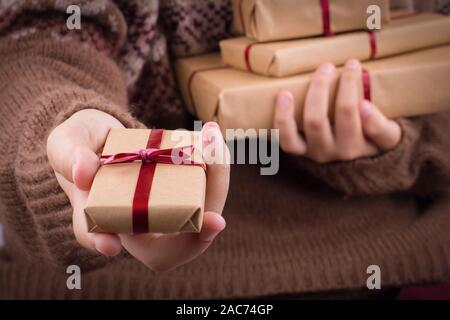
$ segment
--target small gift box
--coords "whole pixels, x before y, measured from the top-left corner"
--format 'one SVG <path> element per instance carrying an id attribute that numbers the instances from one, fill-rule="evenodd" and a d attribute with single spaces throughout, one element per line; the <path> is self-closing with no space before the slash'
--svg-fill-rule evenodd
<path id="1" fill-rule="evenodd" d="M 88 199 L 87 206 L 84 210 L 89 232 L 100 232 L 133 234 L 151 232 L 161 233 L 184 232 L 199 232 L 202 226 L 206 179 L 206 167 L 198 150 L 194 146 L 200 133 L 184 131 L 169 131 L 157 129 L 148 130 L 144 129 L 111 129 L 106 140 L 101 159 L 101 165 L 95 177 Z"/>
<path id="2" fill-rule="evenodd" d="M 252 40 L 244 37 L 225 40 L 220 43 L 222 60 L 227 64 L 236 68 L 268 76 L 283 77 L 313 71 L 322 63 L 326 61 L 342 66 L 348 58 L 352 57 L 363 61 L 395 55 L 417 50 L 450 43 L 450 17 L 437 14 L 419 14 L 419 15 L 407 17 L 395 20 L 378 32 L 354 32 L 327 38 L 316 38 L 266 43 L 256 43 Z"/>
<path id="3" fill-rule="evenodd" d="M 370 5 L 377 5 L 380 9 L 380 16 L 382 23 L 390 21 L 390 13 L 389 0 L 265 0 L 232 0 L 234 23 L 236 30 L 259 42 L 272 41 L 323 35 L 331 35 L 342 32 L 367 29 L 367 21 L 369 17 L 367 10 Z"/>
<path id="4" fill-rule="evenodd" d="M 190 111 L 204 121 L 217 121 L 223 129 L 271 129 L 276 96 L 281 90 L 287 90 L 293 93 L 296 105 L 295 115 L 300 129 L 302 122 L 302 110 L 312 74 L 307 74 L 283 78 L 270 78 L 230 68 L 222 63 L 219 54 L 208 55 L 178 60 L 176 66 L 178 81 L 185 101 Z M 450 45 L 366 63 L 361 76 L 360 97 L 373 101 L 387 117 L 394 118 L 420 115 L 450 110 L 450 91 L 447 86 L 450 81 Z M 330 115 L 332 115 L 337 85 L 337 78 L 330 96 Z M 240 138 L 253 135 L 251 131 L 243 135 L 235 137 Z"/>

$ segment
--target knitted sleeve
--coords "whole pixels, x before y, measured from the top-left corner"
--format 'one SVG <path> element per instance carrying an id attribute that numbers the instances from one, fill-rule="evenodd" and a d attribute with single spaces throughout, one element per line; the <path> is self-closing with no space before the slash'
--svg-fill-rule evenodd
<path id="1" fill-rule="evenodd" d="M 403 119 L 399 120 L 403 133 L 402 140 L 395 149 L 375 157 L 359 159 L 351 162 L 339 162 L 321 165 L 306 159 L 292 159 L 295 163 L 333 188 L 351 195 L 358 195 L 381 194 L 400 192 L 408 192 L 424 196 L 450 189 L 450 113 L 442 113 L 411 119 Z"/>
<path id="2" fill-rule="evenodd" d="M 76 37 L 69 41 L 64 41 L 51 32 L 33 32 L 29 34 L 20 33 L 20 37 L 8 35 L 0 37 L 0 143 L 2 150 L 0 161 L 0 201 L 6 206 L 1 219 L 10 238 L 14 239 L 14 249 L 19 251 L 28 258 L 65 267 L 70 264 L 77 264 L 84 270 L 95 268 L 111 261 L 81 247 L 75 239 L 72 228 L 72 210 L 68 199 L 59 186 L 46 155 L 46 139 L 52 129 L 77 111 L 87 108 L 98 109 L 113 115 L 127 127 L 141 127 L 140 123 L 130 116 L 127 110 L 127 96 L 125 83 L 116 63 L 94 46 L 76 41 Z"/>

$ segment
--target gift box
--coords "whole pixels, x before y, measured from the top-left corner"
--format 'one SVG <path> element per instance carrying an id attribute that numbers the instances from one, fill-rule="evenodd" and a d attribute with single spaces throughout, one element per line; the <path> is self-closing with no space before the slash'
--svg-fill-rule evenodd
<path id="1" fill-rule="evenodd" d="M 320 64 L 326 61 L 342 66 L 348 58 L 352 57 L 363 61 L 395 55 L 417 50 L 450 43 L 450 17 L 437 14 L 419 14 L 419 15 L 407 17 L 395 20 L 378 32 L 355 32 L 324 38 L 325 37 L 265 43 L 256 43 L 252 40 L 244 37 L 225 40 L 220 43 L 222 60 L 227 64 L 236 68 L 268 76 L 281 77 L 303 73 L 315 70 Z"/>
<path id="2" fill-rule="evenodd" d="M 392 20 L 394 20 L 407 17 L 414 16 L 418 14 L 419 14 L 419 12 L 413 9 L 409 9 L 405 8 L 403 9 L 399 9 L 391 10 L 391 15 L 390 13 L 391 19 Z"/>
<path id="3" fill-rule="evenodd" d="M 272 41 L 323 35 L 331 35 L 342 32 L 367 29 L 367 21 L 369 17 L 367 10 L 369 6 L 376 5 L 380 7 L 382 23 L 390 21 L 390 9 L 388 0 L 276 0 L 232 0 L 234 23 L 236 30 L 259 42 Z"/>
<path id="4" fill-rule="evenodd" d="M 391 0 L 390 3 L 390 5 L 391 9 L 395 9 L 395 10 L 399 9 L 414 10 L 414 0 Z"/>
<path id="5" fill-rule="evenodd" d="M 100 232 L 133 234 L 151 232 L 161 233 L 184 232 L 199 232 L 202 226 L 205 195 L 206 177 L 206 169 L 199 150 L 194 147 L 200 133 L 184 131 L 172 131 L 156 129 L 110 129 L 102 154 L 101 160 L 102 164 L 97 172 L 90 191 L 87 204 L 84 210 L 89 232 Z"/>
<path id="6" fill-rule="evenodd" d="M 302 122 L 302 110 L 312 74 L 306 74 L 283 78 L 270 78 L 227 67 L 221 61 L 219 54 L 202 56 L 178 60 L 176 64 L 179 85 L 188 109 L 204 121 L 214 120 L 220 124 L 222 129 L 271 129 L 276 96 L 281 90 L 288 90 L 294 95 L 296 106 L 295 116 L 300 129 Z M 444 46 L 365 63 L 361 78 L 360 97 L 373 101 L 387 117 L 393 118 L 413 116 L 444 111 L 450 109 L 450 91 L 447 86 L 450 81 L 450 46 Z M 332 115 L 337 84 L 337 78 L 331 91 L 330 106 L 330 115 Z M 235 137 L 240 138 L 254 135 L 253 131 Z"/>

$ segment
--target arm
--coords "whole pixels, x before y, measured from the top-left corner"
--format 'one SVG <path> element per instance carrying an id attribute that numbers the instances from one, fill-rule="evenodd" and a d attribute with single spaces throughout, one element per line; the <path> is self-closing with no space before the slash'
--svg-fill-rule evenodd
<path id="1" fill-rule="evenodd" d="M 113 62 L 93 49 L 71 43 L 64 43 L 46 38 L 33 37 L 19 41 L 2 39 L 0 45 L 0 100 L 1 144 L 5 149 L 1 162 L 1 197 L 7 208 L 4 213 L 8 231 L 18 234 L 23 240 L 24 248 L 29 256 L 52 263 L 66 265 L 75 259 L 88 268 L 104 264 L 107 260 L 80 247 L 75 239 L 71 225 L 72 213 L 69 201 L 59 187 L 46 156 L 46 139 L 52 129 L 78 111 L 87 108 L 100 110 L 111 114 L 127 127 L 135 127 L 141 125 L 126 112 L 126 90 L 119 71 Z"/>
<path id="2" fill-rule="evenodd" d="M 360 65 L 348 63 L 341 77 L 336 101 L 334 126 L 328 121 L 328 100 L 330 85 L 335 74 L 333 66 L 326 64 L 317 71 L 312 81 L 305 104 L 303 120 L 304 135 L 299 135 L 293 116 L 293 105 L 292 96 L 285 92 L 279 96 L 274 121 L 275 127 L 280 129 L 280 143 L 283 150 L 291 154 L 292 165 L 308 172 L 330 186 L 347 194 L 356 195 L 378 194 L 398 192 L 410 192 L 422 195 L 432 194 L 447 189 L 450 182 L 450 166 L 448 161 L 450 150 L 450 141 L 447 137 L 450 118 L 448 113 L 425 116 L 413 119 L 402 119 L 397 122 L 386 119 L 374 105 L 367 101 L 360 101 L 357 94 L 358 78 L 360 74 Z"/>
<path id="3" fill-rule="evenodd" d="M 7 231 L 15 234 L 20 241 L 19 247 L 27 257 L 64 267 L 74 263 L 87 270 L 99 267 L 122 257 L 122 246 L 133 256 L 154 270 L 165 270 L 189 261 L 202 253 L 225 226 L 221 213 L 225 201 L 228 185 L 228 165 L 212 165 L 208 166 L 207 193 L 203 228 L 200 234 L 122 236 L 103 234 L 88 234 L 82 217 L 82 211 L 91 184 L 98 166 L 98 159 L 95 154 L 105 141 L 108 130 L 112 127 L 144 127 L 127 112 L 126 88 L 117 65 L 108 57 L 83 43 L 57 40 L 45 33 L 37 33 L 19 40 L 3 38 L 0 42 L 0 108 L 1 142 L 6 148 L 0 164 L 0 195 L 7 208 L 3 213 Z M 221 134 L 216 125 L 204 126 L 204 136 Z M 223 138 L 216 140 L 224 148 Z M 104 256 L 118 256 L 112 259 Z"/>

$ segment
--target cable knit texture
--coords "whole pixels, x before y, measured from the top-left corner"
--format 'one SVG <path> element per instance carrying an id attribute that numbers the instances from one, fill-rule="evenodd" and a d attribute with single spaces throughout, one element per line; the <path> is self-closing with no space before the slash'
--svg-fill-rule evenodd
<path id="1" fill-rule="evenodd" d="M 442 114 L 401 121 L 404 136 L 396 149 L 374 158 L 324 165 L 282 154 L 279 173 L 275 176 L 260 176 L 257 166 L 236 165 L 232 167 L 231 188 L 224 214 L 228 227 L 210 249 L 196 261 L 172 271 L 156 275 L 125 253 L 111 260 L 82 249 L 76 242 L 72 229 L 72 211 L 68 200 L 58 184 L 46 156 L 46 138 L 53 128 L 79 110 L 93 108 L 110 113 L 128 127 L 143 127 L 141 123 L 130 115 L 130 110 L 148 125 L 167 126 L 166 119 L 173 125 L 186 114 L 178 103 L 164 35 L 156 25 L 157 1 L 94 1 L 79 1 L 80 5 L 90 4 L 85 28 L 80 31 L 62 32 L 65 1 L 36 1 L 3 1 L 0 6 L 0 141 L 3 151 L 0 161 L 0 200 L 6 208 L 0 212 L 0 220 L 4 225 L 6 250 L 0 251 L 0 298 L 226 298 L 267 296 L 330 291 L 358 291 L 366 295 L 367 266 L 375 264 L 381 267 L 383 288 L 398 287 L 407 284 L 449 281 L 450 269 L 449 161 L 450 143 L 449 137 L 450 114 Z M 82 290 L 67 290 L 65 268 L 71 264 L 80 265 L 82 272 Z M 149 79 L 147 71 L 166 81 L 168 88 Z M 49 16 L 50 25 L 39 20 L 33 12 Z M 21 4 L 27 7 L 5 7 L 9 3 Z M 32 26 L 22 21 L 33 16 Z M 153 94 L 155 89 L 156 99 L 145 98 Z M 9 18 L 10 9 L 17 12 Z M 111 19 L 105 19 L 105 9 Z M 133 106 L 133 96 L 139 103 Z"/>
<path id="2" fill-rule="evenodd" d="M 397 192 L 409 192 L 424 196 L 447 190 L 450 185 L 450 163 L 448 159 L 450 144 L 447 130 L 444 129 L 450 120 L 449 114 L 437 114 L 409 120 L 403 118 L 399 121 L 403 134 L 402 140 L 395 149 L 374 158 L 359 159 L 355 161 L 344 163 L 333 163 L 320 166 L 306 159 L 294 159 L 301 169 L 305 169 L 328 185 L 347 194 L 358 195 L 383 194 Z"/>
<path id="3" fill-rule="evenodd" d="M 169 41 L 169 45 L 172 55 L 178 57 L 189 56 L 206 52 L 218 50 L 218 41 L 232 37 L 234 33 L 232 19 L 232 13 L 231 0 L 166 0 L 161 2 L 161 24 L 164 28 Z"/>

